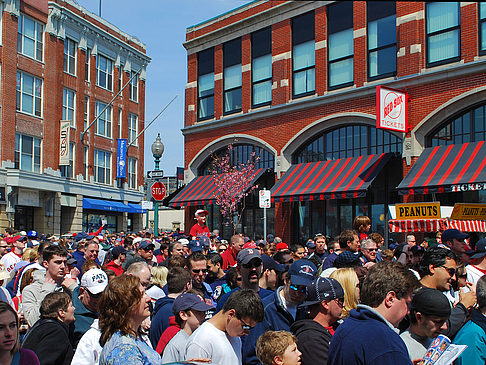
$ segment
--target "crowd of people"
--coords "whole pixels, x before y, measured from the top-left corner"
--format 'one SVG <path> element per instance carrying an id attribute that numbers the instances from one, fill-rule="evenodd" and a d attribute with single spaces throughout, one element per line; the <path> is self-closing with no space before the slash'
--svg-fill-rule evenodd
<path id="1" fill-rule="evenodd" d="M 198 210 L 195 215 L 196 223 L 187 236 L 178 231 L 156 235 L 149 229 L 133 234 L 122 232 L 107 234 L 102 227 L 96 232 L 61 236 L 39 236 L 36 231 L 18 232 L 8 228 L 0 239 L 0 364 L 162 364 L 185 361 L 212 363 L 221 365 L 412 364 L 426 364 L 430 346 L 438 336 L 446 336 L 453 344 L 467 345 L 454 364 L 486 364 L 486 239 L 475 240 L 466 233 L 451 229 L 419 242 L 413 234 L 406 236 L 403 243 L 390 242 L 386 245 L 381 234 L 370 232 L 371 222 L 367 216 L 355 217 L 354 225 L 334 239 L 318 233 L 305 243 L 287 244 L 272 235 L 255 240 L 238 233 L 226 240 L 206 226 L 207 211 Z"/>

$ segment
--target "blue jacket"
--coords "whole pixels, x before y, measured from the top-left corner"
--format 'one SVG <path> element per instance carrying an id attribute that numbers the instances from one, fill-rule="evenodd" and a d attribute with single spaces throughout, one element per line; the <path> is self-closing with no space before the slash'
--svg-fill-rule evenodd
<path id="1" fill-rule="evenodd" d="M 486 317 L 479 311 L 475 308 L 472 312 L 470 321 L 465 324 L 457 334 L 453 342 L 455 344 L 464 345 L 468 346 L 464 352 L 457 358 L 454 364 L 461 365 L 484 365 L 486 362 Z"/>
<path id="2" fill-rule="evenodd" d="M 289 312 L 284 308 L 282 299 L 278 293 L 285 287 L 279 287 L 273 294 L 262 299 L 265 314 L 264 315 L 264 320 L 254 327 L 246 338 L 242 338 L 242 351 L 243 363 L 244 365 L 255 364 L 261 364 L 256 355 L 256 343 L 261 334 L 269 330 L 277 331 L 282 330 L 290 331 L 290 326 L 297 320 L 305 318 L 305 310 L 302 308 L 298 308 L 295 321 Z"/>
<path id="3" fill-rule="evenodd" d="M 150 340 L 154 348 L 156 348 L 161 335 L 169 326 L 169 318 L 174 315 L 172 311 L 172 306 L 175 299 L 167 297 L 162 298 L 157 300 L 154 307 L 153 317 L 151 322 L 150 333 Z"/>
<path id="4" fill-rule="evenodd" d="M 349 317 L 338 327 L 330 343 L 328 365 L 346 365 L 350 364 L 357 365 L 380 365 L 384 364 L 403 365 L 412 365 L 405 343 L 386 320 L 372 308 L 364 305 L 358 305 L 357 310 L 351 310 Z"/>

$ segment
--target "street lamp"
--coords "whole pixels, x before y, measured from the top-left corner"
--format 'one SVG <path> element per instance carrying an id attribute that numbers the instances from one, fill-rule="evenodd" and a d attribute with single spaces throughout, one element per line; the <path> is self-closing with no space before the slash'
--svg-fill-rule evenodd
<path id="1" fill-rule="evenodd" d="M 160 160 L 164 151 L 164 146 L 162 142 L 160 137 L 160 133 L 158 133 L 158 135 L 155 141 L 152 145 L 151 147 L 153 156 L 155 161 L 155 169 L 153 170 L 159 170 L 159 166 Z M 157 238 L 159 234 L 158 227 L 158 201 L 155 201 L 154 208 L 154 232 L 156 236 Z"/>

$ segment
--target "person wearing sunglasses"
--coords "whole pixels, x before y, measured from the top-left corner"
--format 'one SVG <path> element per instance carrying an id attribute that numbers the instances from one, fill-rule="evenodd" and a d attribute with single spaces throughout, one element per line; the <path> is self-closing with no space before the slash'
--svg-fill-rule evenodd
<path id="1" fill-rule="evenodd" d="M 291 332 L 295 334 L 298 339 L 297 345 L 302 355 L 301 359 L 303 364 L 316 364 L 327 363 L 328 354 L 330 341 L 335 331 L 336 322 L 340 319 L 344 304 L 344 289 L 337 280 L 326 277 L 319 277 L 310 284 L 307 288 L 307 296 L 305 301 L 298 306 L 301 307 L 306 307 L 308 311 L 310 319 L 299 320 L 292 324 L 290 328 Z"/>
<path id="2" fill-rule="evenodd" d="M 221 310 L 212 317 L 197 328 L 188 339 L 185 354 L 185 359 L 189 361 L 192 359 L 209 359 L 213 364 L 236 365 L 241 365 L 242 361 L 241 346 L 241 341 L 240 337 L 249 333 L 257 324 L 263 320 L 264 312 L 263 305 L 261 300 L 257 293 L 250 289 L 244 289 L 233 292 L 228 299 Z"/>
<path id="3" fill-rule="evenodd" d="M 360 247 L 361 252 L 360 259 L 363 265 L 368 264 L 368 266 L 373 264 L 369 264 L 367 263 L 375 263 L 378 261 L 377 258 L 377 254 L 378 250 L 377 245 L 373 240 L 369 239 L 366 239 L 361 242 L 361 249 Z"/>
<path id="4" fill-rule="evenodd" d="M 192 287 L 202 292 L 204 298 L 206 303 L 214 307 L 216 306 L 216 301 L 213 295 L 213 290 L 209 284 L 205 282 L 206 277 L 208 272 L 207 267 L 207 261 L 206 256 L 202 253 L 202 249 L 199 245 L 199 247 L 192 247 L 192 254 L 188 258 L 189 270 L 191 275 L 192 281 Z"/>
<path id="5" fill-rule="evenodd" d="M 456 279 L 457 256 L 453 251 L 443 244 L 429 248 L 424 254 L 419 265 L 419 273 L 421 277 L 420 283 L 425 287 L 436 289 L 442 292 L 450 291 L 451 287 L 452 281 Z M 465 293 L 461 292 L 459 303 L 452 309 L 450 317 L 447 322 L 447 329 L 442 333 L 452 339 L 458 331 L 465 323 L 469 314 L 469 310 L 476 304 L 476 297 L 474 289 L 471 283 L 467 284 L 470 291 Z"/>
<path id="6" fill-rule="evenodd" d="M 265 310 L 264 320 L 252 330 L 244 342 L 243 351 L 243 363 L 248 364 L 258 364 L 255 350 L 257 341 L 260 335 L 269 330 L 277 331 L 282 330 L 290 331 L 290 326 L 297 320 L 306 318 L 306 309 L 297 307 L 306 299 L 307 293 L 307 285 L 311 284 L 316 277 L 317 268 L 312 261 L 306 259 L 302 259 L 296 261 L 290 265 L 288 273 L 284 280 L 284 285 L 280 287 L 271 295 L 262 299 Z"/>

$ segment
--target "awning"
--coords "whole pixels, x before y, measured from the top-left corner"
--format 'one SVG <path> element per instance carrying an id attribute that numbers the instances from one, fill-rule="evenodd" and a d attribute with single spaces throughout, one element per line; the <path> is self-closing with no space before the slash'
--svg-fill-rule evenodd
<path id="1" fill-rule="evenodd" d="M 272 201 L 290 201 L 319 200 L 341 198 L 355 198 L 365 196 L 369 186 L 388 161 L 392 154 L 362 156 L 292 165 L 271 190 Z"/>
<path id="2" fill-rule="evenodd" d="M 146 210 L 141 208 L 143 207 L 140 204 L 128 203 L 128 207 L 131 209 L 127 212 L 130 213 L 146 213 Z"/>
<path id="3" fill-rule="evenodd" d="M 428 219 L 406 220 L 389 220 L 389 231 L 397 233 L 416 232 L 432 232 L 443 231 L 447 229 L 457 229 L 464 232 L 486 232 L 486 221 L 482 220 L 453 220 L 445 218 L 446 219 Z"/>
<path id="4" fill-rule="evenodd" d="M 83 209 L 88 209 L 108 211 L 119 212 L 129 212 L 133 209 L 127 205 L 121 202 L 115 201 L 104 200 L 88 198 L 83 198 Z"/>
<path id="5" fill-rule="evenodd" d="M 426 148 L 419 157 L 407 175 L 398 187 L 399 195 L 438 193 L 471 190 L 482 190 L 486 189 L 486 146 L 484 141 L 470 143 Z"/>
<path id="6" fill-rule="evenodd" d="M 169 203 L 170 207 L 192 206 L 203 205 L 210 205 L 214 203 L 216 197 L 217 187 L 213 175 L 206 175 L 204 176 L 200 176 L 194 179 L 183 188 Z M 264 168 L 255 170 L 250 179 L 250 183 L 243 188 L 246 192 L 266 170 Z"/>

